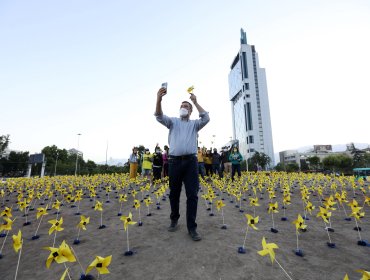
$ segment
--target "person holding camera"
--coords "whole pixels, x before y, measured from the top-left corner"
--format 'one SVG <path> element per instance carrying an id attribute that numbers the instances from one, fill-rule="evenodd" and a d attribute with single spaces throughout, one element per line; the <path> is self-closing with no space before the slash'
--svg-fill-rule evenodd
<path id="1" fill-rule="evenodd" d="M 182 185 L 184 183 L 187 199 L 186 217 L 187 223 L 187 228 L 192 240 L 197 241 L 202 240 L 197 231 L 197 225 L 196 221 L 198 200 L 199 183 L 197 153 L 197 145 L 198 131 L 204 127 L 210 120 L 208 113 L 200 106 L 195 95 L 191 93 L 190 99 L 199 112 L 200 119 L 194 120 L 189 120 L 194 107 L 187 101 L 182 102 L 180 108 L 179 117 L 169 117 L 163 114 L 161 100 L 167 93 L 167 87 L 161 87 L 157 93 L 155 114 L 157 121 L 164 125 L 169 129 L 169 135 L 168 139 L 170 148 L 169 151 L 169 179 L 171 215 L 170 213 L 171 224 L 168 229 L 171 233 L 178 229 L 178 220 L 180 216 L 179 208 Z"/>

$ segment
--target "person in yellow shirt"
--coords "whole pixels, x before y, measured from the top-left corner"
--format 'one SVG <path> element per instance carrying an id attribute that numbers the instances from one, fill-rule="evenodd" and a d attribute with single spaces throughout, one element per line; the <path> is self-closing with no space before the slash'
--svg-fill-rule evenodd
<path id="1" fill-rule="evenodd" d="M 146 148 L 143 156 L 142 169 L 142 176 L 145 177 L 150 180 L 151 178 L 151 172 L 152 168 L 153 156 L 150 152 L 148 148 Z"/>
<path id="2" fill-rule="evenodd" d="M 203 156 L 204 154 L 202 150 L 201 150 L 199 146 L 197 151 L 198 167 L 198 173 L 202 176 L 203 180 L 205 176 L 205 171 L 204 160 Z"/>
<path id="3" fill-rule="evenodd" d="M 212 169 L 212 157 L 211 150 L 207 150 L 206 155 L 205 153 L 203 157 L 204 159 L 205 168 L 206 174 L 207 176 L 211 176 L 213 174 Z"/>

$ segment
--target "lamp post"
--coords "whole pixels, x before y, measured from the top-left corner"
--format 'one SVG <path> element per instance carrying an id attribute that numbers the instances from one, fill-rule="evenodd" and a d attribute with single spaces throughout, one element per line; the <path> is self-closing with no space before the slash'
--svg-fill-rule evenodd
<path id="1" fill-rule="evenodd" d="M 54 176 L 56 176 L 57 163 L 58 159 L 59 151 L 57 151 L 56 154 L 56 159 L 54 172 Z"/>
<path id="2" fill-rule="evenodd" d="M 78 156 L 79 150 L 78 152 L 79 148 L 79 140 L 81 133 L 76 134 L 78 135 L 78 142 L 76 156 L 76 160 L 75 173 L 75 177 L 77 175 L 77 171 L 78 161 Z"/>

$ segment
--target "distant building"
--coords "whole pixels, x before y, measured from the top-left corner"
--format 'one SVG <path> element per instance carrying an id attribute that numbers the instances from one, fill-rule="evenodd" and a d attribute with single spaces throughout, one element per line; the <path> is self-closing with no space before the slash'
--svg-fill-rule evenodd
<path id="1" fill-rule="evenodd" d="M 346 144 L 346 150 L 344 151 L 333 152 L 332 145 L 314 145 L 312 150 L 304 152 L 300 152 L 296 150 L 287 150 L 279 152 L 280 163 L 284 166 L 295 162 L 301 169 L 303 162 L 307 162 L 308 158 L 316 156 L 320 159 L 320 163 L 325 158 L 331 155 L 335 155 L 342 154 L 349 156 L 353 158 L 355 152 L 360 153 L 366 153 L 370 151 L 370 148 L 360 149 L 356 149 L 353 143 Z"/>
<path id="2" fill-rule="evenodd" d="M 233 139 L 239 141 L 239 149 L 244 158 L 248 159 L 256 152 L 266 153 L 271 159 L 270 167 L 274 167 L 274 154 L 270 116 L 269 104 L 266 79 L 265 69 L 259 67 L 258 55 L 253 45 L 248 45 L 246 35 L 243 29 L 241 29 L 240 49 L 234 59 L 231 65 L 231 69 L 229 75 L 229 98 L 231 102 L 233 127 Z"/>

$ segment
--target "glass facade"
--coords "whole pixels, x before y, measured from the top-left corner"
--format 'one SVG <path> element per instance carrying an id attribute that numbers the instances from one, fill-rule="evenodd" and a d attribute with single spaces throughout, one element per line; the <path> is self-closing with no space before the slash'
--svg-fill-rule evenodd
<path id="1" fill-rule="evenodd" d="M 274 166 L 274 157 L 270 116 L 269 109 L 265 70 L 259 67 L 258 59 L 258 55 L 254 47 L 246 43 L 246 34 L 242 29 L 241 34 L 241 46 L 238 55 L 234 58 L 229 75 L 229 98 L 232 103 L 233 125 L 233 135 L 234 139 L 239 141 L 239 149 L 244 158 L 247 159 L 253 155 L 256 151 L 264 153 L 271 158 L 270 168 Z"/>

